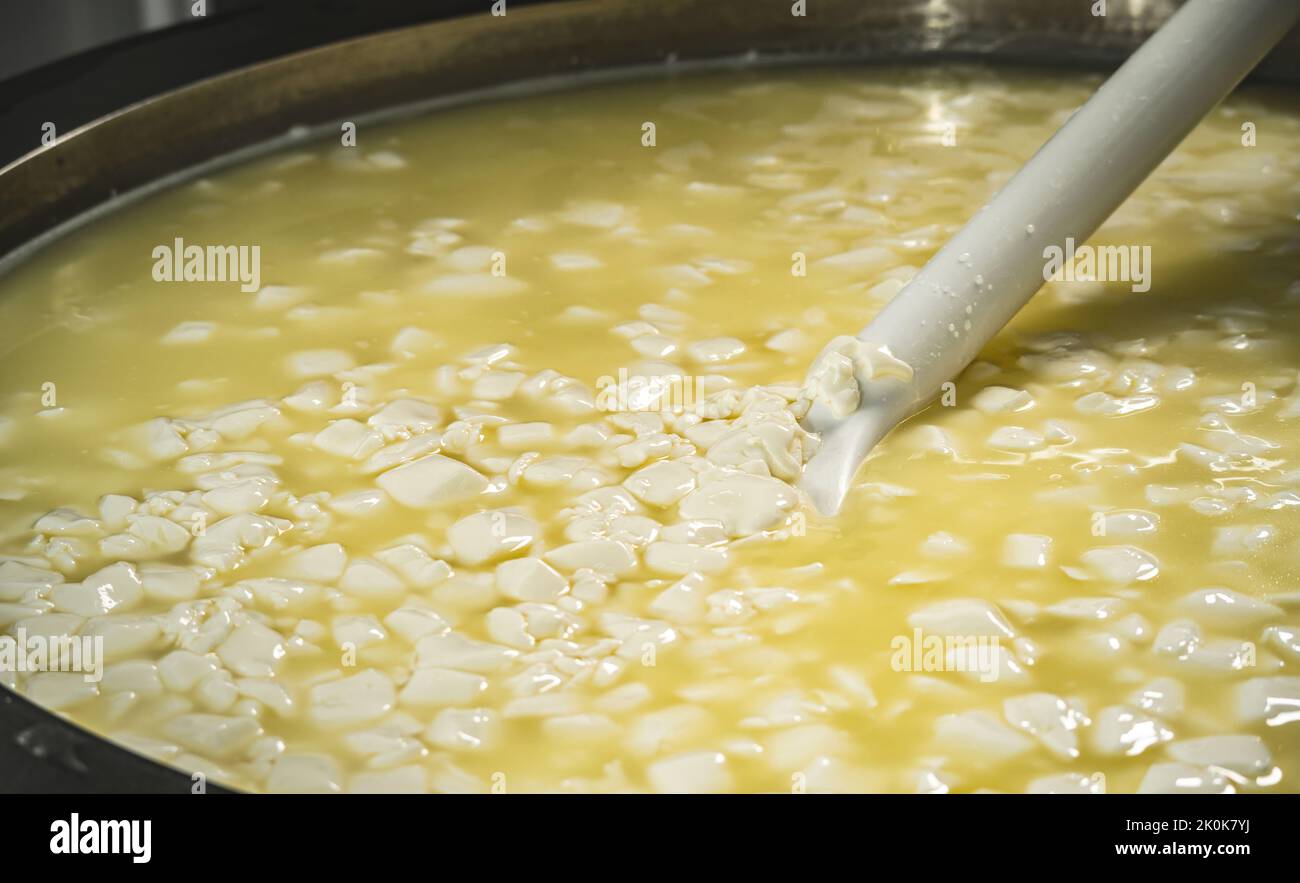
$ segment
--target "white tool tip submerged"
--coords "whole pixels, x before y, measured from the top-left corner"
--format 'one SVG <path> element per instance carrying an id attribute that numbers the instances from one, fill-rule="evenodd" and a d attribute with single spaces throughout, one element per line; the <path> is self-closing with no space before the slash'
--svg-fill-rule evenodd
<path id="1" fill-rule="evenodd" d="M 804 420 L 806 428 L 821 435 L 821 448 L 807 463 L 800 485 L 822 515 L 838 514 L 859 466 L 873 448 L 894 426 L 919 410 L 972 361 L 980 350 L 1045 283 L 1047 249 L 1063 247 L 1068 239 L 1083 243 L 1205 116 L 1300 19 L 1300 0 L 1190 0 L 1099 89 L 996 195 L 927 264 L 856 338 L 837 338 L 822 352 L 809 375 L 817 399 Z"/>

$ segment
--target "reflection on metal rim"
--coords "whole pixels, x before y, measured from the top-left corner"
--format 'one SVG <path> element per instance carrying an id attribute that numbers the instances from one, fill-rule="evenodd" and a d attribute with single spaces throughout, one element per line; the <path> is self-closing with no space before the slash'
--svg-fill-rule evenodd
<path id="1" fill-rule="evenodd" d="M 813 58 L 821 62 L 980 59 L 1059 66 L 1114 66 L 1177 7 L 1175 0 L 1110 0 L 1106 16 L 1093 16 L 1090 3 L 1027 0 L 822 0 L 805 6 L 806 16 L 793 16 L 790 3 L 758 4 L 745 0 L 655 0 L 578 0 L 523 7 L 500 17 L 482 14 L 386 32 L 317 48 L 238 70 L 141 103 L 90 124 L 0 170 L 0 256 L 85 211 L 161 177 L 283 134 L 290 126 L 313 126 L 355 115 L 512 82 L 591 70 L 741 57 L 768 62 Z M 1300 82 L 1300 54 L 1294 34 L 1263 67 L 1264 75 Z"/>
<path id="2" fill-rule="evenodd" d="M 806 4 L 807 16 L 792 16 L 790 3 L 758 3 L 750 0 L 562 0 L 515 9 L 499 19 L 486 14 L 435 22 L 327 45 L 237 70 L 137 104 L 63 135 L 53 144 L 0 169 L 0 257 L 123 194 L 280 137 L 293 127 L 311 127 L 508 85 L 593 71 L 685 66 L 738 58 L 750 63 L 978 60 L 1062 67 L 1113 68 L 1180 5 L 1174 0 L 1111 0 L 1105 17 L 1093 17 L 1089 3 L 1072 0 L 821 0 Z M 80 792 L 186 790 L 190 778 L 116 746 L 0 687 L 0 790 Z M 1259 70 L 1264 78 L 1300 84 L 1300 35 L 1293 33 Z"/>

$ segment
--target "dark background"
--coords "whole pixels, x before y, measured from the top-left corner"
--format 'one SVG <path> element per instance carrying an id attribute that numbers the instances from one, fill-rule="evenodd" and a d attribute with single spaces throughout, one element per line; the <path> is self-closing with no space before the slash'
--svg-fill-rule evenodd
<path id="1" fill-rule="evenodd" d="M 206 16 L 191 15 L 193 0 L 0 0 L 0 168 L 39 146 L 43 122 L 53 122 L 59 135 L 137 101 L 238 67 L 321 44 L 421 22 L 489 11 L 491 0 L 206 0 Z M 508 0 L 513 9 L 545 0 Z"/>
<path id="2" fill-rule="evenodd" d="M 178 24 L 189 17 L 190 0 L 28 0 L 0 0 L 0 81 L 53 60 L 143 32 Z M 209 12 L 238 5 L 240 0 L 209 0 Z"/>

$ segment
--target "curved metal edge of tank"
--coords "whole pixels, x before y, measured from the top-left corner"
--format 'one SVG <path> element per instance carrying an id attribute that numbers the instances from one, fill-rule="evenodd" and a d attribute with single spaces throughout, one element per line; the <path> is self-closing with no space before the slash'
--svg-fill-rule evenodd
<path id="1" fill-rule="evenodd" d="M 1013 0 L 902 0 L 867 4 L 854 0 L 818 0 L 805 20 L 796 19 L 782 3 L 759 6 L 740 0 L 713 0 L 705 7 L 688 0 L 559 0 L 523 8 L 498 19 L 485 14 L 410 27 L 331 44 L 246 67 L 140 102 L 74 130 L 0 170 L 0 273 L 63 232 L 179 181 L 315 135 L 355 110 L 355 119 L 372 120 L 569 86 L 577 82 L 735 65 L 977 61 L 1097 70 L 1115 66 L 1177 8 L 1174 0 L 1137 4 L 1136 14 L 1117 3 L 1108 17 L 1092 17 L 1084 4 Z M 0 793 L 178 793 L 192 790 L 191 776 L 104 739 L 0 685 Z M 1262 66 L 1259 79 L 1300 83 L 1300 35 L 1294 32 Z M 228 791 L 216 783 L 206 784 L 209 793 Z"/>
<path id="2" fill-rule="evenodd" d="M 161 763 L 87 729 L 5 688 L 0 686 L 0 794 L 80 794 L 193 793 L 197 783 L 190 774 Z M 204 781 L 203 794 L 231 793 L 229 789 L 215 782 Z"/>
<path id="3" fill-rule="evenodd" d="M 742 0 L 712 0 L 706 6 L 692 0 L 559 0 L 522 7 L 500 18 L 483 12 L 328 44 L 235 70 L 140 102 L 88 124 L 0 169 L 0 255 L 5 255 L 97 207 L 118 204 L 121 195 L 256 145 L 280 140 L 291 127 L 318 127 L 347 118 L 506 86 L 594 71 L 662 69 L 672 71 L 728 59 L 767 63 L 886 63 L 957 60 L 1101 69 L 1117 64 L 1177 7 L 1175 0 L 1111 4 L 1106 16 L 1092 16 L 1088 4 L 1051 0 L 900 0 L 866 3 L 855 0 L 817 0 L 798 18 L 786 4 L 756 4 Z M 1300 82 L 1300 33 L 1294 33 L 1261 67 L 1261 73 L 1285 82 Z"/>

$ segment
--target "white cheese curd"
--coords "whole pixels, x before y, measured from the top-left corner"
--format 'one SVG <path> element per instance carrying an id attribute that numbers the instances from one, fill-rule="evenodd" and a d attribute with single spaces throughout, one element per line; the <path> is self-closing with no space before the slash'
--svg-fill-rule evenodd
<path id="1" fill-rule="evenodd" d="M 1025 792 L 1054 793 L 1297 791 L 1300 778 L 1300 558 L 1300 377 L 1286 355 L 1300 349 L 1294 207 L 1285 199 L 1300 174 L 1300 120 L 1267 97 L 1242 92 L 1212 114 L 1090 242 L 1153 249 L 1151 291 L 1135 296 L 1127 282 L 1050 282 L 940 397 L 876 446 L 835 520 L 813 512 L 798 483 L 819 442 L 799 422 L 813 406 L 847 415 L 867 396 L 908 386 L 913 368 L 857 333 L 1091 89 L 1073 77 L 883 70 L 724 73 L 551 93 L 374 126 L 361 153 L 322 141 L 226 170 L 207 187 L 167 190 L 56 242 L 0 280 L 8 313 L 0 337 L 0 660 L 24 638 L 102 638 L 102 678 L 61 670 L 0 670 L 0 683 L 160 761 L 251 791 Z M 259 243 L 275 276 L 254 293 L 153 282 L 148 265 L 162 219 L 192 242 Z M 620 122 L 629 107 L 659 124 L 656 150 L 641 151 Z M 494 145 L 490 188 L 474 151 L 446 151 L 449 142 Z M 962 119 L 960 150 L 937 143 L 934 119 Z M 1241 118 L 1269 135 L 1253 150 L 1240 147 Z"/>

